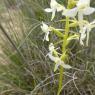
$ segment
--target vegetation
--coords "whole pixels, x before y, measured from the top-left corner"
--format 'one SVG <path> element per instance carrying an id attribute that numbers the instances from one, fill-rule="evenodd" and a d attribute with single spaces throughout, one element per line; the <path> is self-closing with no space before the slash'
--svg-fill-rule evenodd
<path id="1" fill-rule="evenodd" d="M 60 15 L 57 15 L 53 21 L 51 23 L 51 14 L 46 14 L 48 13 L 44 12 L 44 8 L 48 8 L 50 1 L 46 0 L 0 0 L 0 52 L 0 95 L 56 95 L 58 89 L 59 77 L 59 71 L 54 72 L 54 65 L 52 61 L 46 56 L 49 50 L 48 49 L 49 42 L 43 41 L 44 34 L 40 28 L 42 21 L 49 23 L 60 28 L 61 28 L 65 25 L 61 23 L 60 24 L 56 22 L 60 19 L 65 17 L 64 16 L 60 18 Z M 90 40 L 90 44 L 88 47 L 84 46 L 84 47 L 78 44 L 77 41 L 72 41 L 69 47 L 71 48 L 71 52 L 69 54 L 69 64 L 75 69 L 65 70 L 63 76 L 64 77 L 62 87 L 62 91 L 60 95 L 95 95 L 95 65 L 95 47 L 94 42 L 95 42 L 94 38 L 95 38 L 94 28 L 92 33 L 91 31 Z M 61 4 L 67 4 L 67 0 L 59 0 L 57 1 Z M 85 18 L 90 20 L 94 19 L 94 14 L 89 17 Z M 91 1 L 92 6 L 94 6 L 95 5 L 95 1 L 93 0 Z M 55 42 L 56 36 L 51 37 Z M 77 76 L 77 79 L 72 79 Z"/>

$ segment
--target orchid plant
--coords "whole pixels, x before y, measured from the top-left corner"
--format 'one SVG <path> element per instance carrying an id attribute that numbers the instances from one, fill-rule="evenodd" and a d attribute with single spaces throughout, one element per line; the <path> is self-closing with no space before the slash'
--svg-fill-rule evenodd
<path id="1" fill-rule="evenodd" d="M 62 88 L 63 72 L 63 68 L 66 69 L 72 69 L 72 66 L 69 64 L 67 64 L 68 55 L 67 50 L 68 52 L 68 47 L 70 51 L 70 48 L 68 46 L 72 40 L 76 40 L 81 44 L 79 45 L 86 46 L 84 45 L 88 46 L 89 42 L 89 35 L 93 27 L 94 29 L 95 25 L 95 20 L 91 22 L 84 19 L 84 16 L 89 15 L 91 15 L 93 12 L 94 14 L 95 8 L 91 7 L 90 6 L 90 0 L 68 0 L 68 3 L 67 8 L 63 5 L 59 4 L 56 0 L 51 0 L 50 4 L 50 8 L 47 8 L 46 7 L 45 12 L 50 13 L 52 13 L 51 20 L 51 21 L 54 20 L 56 12 L 61 12 L 63 17 L 63 15 L 67 18 L 59 20 L 59 23 L 65 21 L 65 27 L 62 29 L 57 29 L 53 27 L 52 26 L 47 24 L 44 22 L 42 22 L 41 28 L 44 33 L 45 33 L 44 40 L 48 41 L 50 43 L 49 48 L 49 53 L 47 55 L 50 59 L 52 61 L 55 63 L 54 72 L 57 70 L 61 71 L 60 72 L 59 82 L 59 86 L 57 95 L 61 95 L 60 94 Z M 52 34 L 52 32 L 58 37 L 56 38 L 60 38 L 61 39 L 61 43 L 57 43 L 63 48 L 59 48 L 60 50 L 56 49 L 58 48 L 58 45 L 54 45 L 56 44 L 54 43 L 50 40 L 49 41 L 50 36 L 48 35 Z M 76 28 L 78 28 L 78 32 L 75 31 Z M 86 40 L 86 43 L 83 42 Z"/>

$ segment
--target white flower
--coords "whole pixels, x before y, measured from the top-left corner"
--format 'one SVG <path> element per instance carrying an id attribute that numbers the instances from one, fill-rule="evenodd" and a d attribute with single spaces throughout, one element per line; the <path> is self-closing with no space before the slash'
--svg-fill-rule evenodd
<path id="1" fill-rule="evenodd" d="M 79 32 L 80 32 L 80 44 L 84 46 L 84 42 L 83 42 L 86 37 L 86 28 L 84 27 L 82 28 L 81 28 Z"/>
<path id="2" fill-rule="evenodd" d="M 87 47 L 88 46 L 89 38 L 90 31 L 93 30 L 91 29 L 95 27 L 95 21 L 92 22 L 87 24 L 86 24 L 85 28 L 86 28 L 87 35 L 86 42 Z"/>
<path id="3" fill-rule="evenodd" d="M 50 31 L 56 30 L 59 31 L 64 31 L 64 29 L 56 29 L 50 26 L 50 27 L 46 24 L 43 22 L 42 23 L 41 28 L 44 33 L 45 33 L 44 40 L 49 41 L 49 37 Z"/>
<path id="4" fill-rule="evenodd" d="M 67 9 L 64 11 L 63 11 L 62 15 L 64 15 L 70 17 L 74 17 L 77 15 L 77 11 L 78 12 L 76 7 L 72 9 Z"/>
<path id="5" fill-rule="evenodd" d="M 53 20 L 55 16 L 56 11 L 59 12 L 64 10 L 66 8 L 55 1 L 57 0 L 51 0 L 50 5 L 51 8 L 46 8 L 45 11 L 48 12 L 52 12 L 52 15 L 51 20 Z"/>
<path id="6" fill-rule="evenodd" d="M 54 47 L 53 43 L 50 43 L 49 48 L 49 50 L 52 54 L 53 52 L 55 47 Z"/>
<path id="7" fill-rule="evenodd" d="M 51 60 L 55 62 L 54 72 L 55 71 L 57 70 L 59 66 L 61 66 L 66 69 L 68 69 L 72 68 L 70 65 L 66 64 L 58 57 L 53 56 L 51 53 L 48 53 L 48 55 Z"/>
<path id="8" fill-rule="evenodd" d="M 84 30 L 79 33 L 81 33 L 81 37 L 80 38 L 81 44 L 84 44 L 82 42 L 86 37 L 86 44 L 88 47 L 89 35 L 89 34 L 93 27 L 94 29 L 95 26 L 95 20 L 90 23 L 85 23 L 83 29 Z M 81 40 L 82 40 L 82 41 L 81 42 Z"/>
<path id="9" fill-rule="evenodd" d="M 91 7 L 90 6 L 90 0 L 79 0 L 79 2 L 77 4 L 78 12 L 78 16 L 79 20 L 83 20 L 83 15 L 88 15 L 92 14 L 95 10 L 95 8 Z"/>
<path id="10" fill-rule="evenodd" d="M 59 57 L 60 56 L 53 56 L 54 50 L 55 52 L 55 48 L 53 44 L 54 43 L 50 43 L 49 48 L 49 53 L 46 55 L 50 57 L 49 58 L 51 59 L 51 61 L 55 62 L 55 66 L 54 71 L 56 71 L 60 65 L 61 66 L 64 68 L 69 69 L 71 68 L 71 66 L 64 63 Z"/>
<path id="11" fill-rule="evenodd" d="M 83 20 L 83 15 L 88 15 L 92 14 L 95 10 L 95 8 L 91 7 L 90 6 L 90 0 L 79 0 L 77 4 L 75 5 L 78 6 L 72 9 L 68 9 L 68 10 L 63 12 L 63 15 L 71 17 L 75 17 L 77 14 L 78 12 L 78 18 L 79 20 Z"/>
<path id="12" fill-rule="evenodd" d="M 42 21 L 42 25 L 41 28 L 44 33 L 45 33 L 44 40 L 49 41 L 49 33 L 50 29 L 49 29 L 48 25 L 43 22 Z"/>

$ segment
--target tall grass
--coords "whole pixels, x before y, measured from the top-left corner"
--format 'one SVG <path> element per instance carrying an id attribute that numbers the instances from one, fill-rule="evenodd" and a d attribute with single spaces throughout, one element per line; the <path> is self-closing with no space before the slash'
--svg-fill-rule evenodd
<path id="1" fill-rule="evenodd" d="M 41 22 L 41 21 L 50 22 L 50 17 L 48 14 L 44 13 L 43 9 L 47 7 L 49 5 L 49 1 L 47 0 L 1 0 L 0 3 L 0 95 L 56 95 L 58 84 L 58 78 L 59 74 L 58 72 L 54 73 L 53 70 L 53 66 L 54 64 L 48 59 L 46 55 L 48 52 L 47 45 L 50 43 L 44 42 L 43 41 L 43 33 L 40 28 Z M 69 62 L 75 69 L 73 70 L 67 71 L 64 73 L 63 88 L 62 95 L 95 95 L 95 65 L 95 50 L 94 39 L 95 35 L 93 31 L 90 38 L 91 42 L 89 47 L 88 48 L 86 47 L 84 48 L 80 46 L 76 43 L 75 46 L 72 46 L 72 52 L 68 55 L 70 55 Z M 58 18 L 60 18 L 61 17 L 57 16 L 55 21 L 50 23 L 58 27 L 63 27 L 63 25 L 56 23 Z M 66 0 L 59 0 L 60 3 L 65 3 Z M 76 80 L 72 80 L 75 75 L 77 78 Z M 79 51 L 79 48 L 81 48 L 81 51 Z"/>

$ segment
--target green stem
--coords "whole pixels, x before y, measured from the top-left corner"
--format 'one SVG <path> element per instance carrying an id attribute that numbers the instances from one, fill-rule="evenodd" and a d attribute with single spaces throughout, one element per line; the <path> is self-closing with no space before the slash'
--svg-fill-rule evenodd
<path id="1" fill-rule="evenodd" d="M 66 19 L 65 32 L 64 38 L 63 41 L 64 39 L 62 47 L 62 52 L 64 53 L 66 49 L 67 41 L 69 30 L 69 18 L 67 16 Z M 62 87 L 63 76 L 63 72 L 64 70 L 62 66 L 60 68 L 60 73 L 59 82 L 59 86 L 58 90 L 57 95 L 61 95 L 60 94 Z M 62 57 L 61 55 L 61 59 L 64 59 Z"/>

